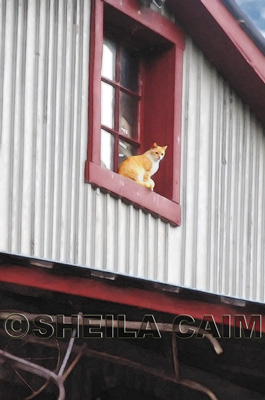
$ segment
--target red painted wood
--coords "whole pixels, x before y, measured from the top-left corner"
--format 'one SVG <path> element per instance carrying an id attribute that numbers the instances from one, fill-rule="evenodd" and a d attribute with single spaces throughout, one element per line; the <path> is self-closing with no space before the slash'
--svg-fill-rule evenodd
<path id="1" fill-rule="evenodd" d="M 102 45 L 98 45 L 103 43 L 103 1 L 92 1 L 91 18 L 90 54 L 89 75 L 89 130 L 90 134 L 88 140 L 88 159 L 96 163 L 100 164 L 100 137 L 101 115 L 100 109 L 101 95 L 101 75 Z"/>
<path id="2" fill-rule="evenodd" d="M 138 0 L 124 0 L 120 1 L 114 0 L 102 0 L 107 4 L 120 11 L 144 26 L 165 38 L 165 39 L 170 41 L 174 43 L 180 47 L 184 50 L 185 46 L 185 36 L 182 30 L 178 27 L 172 22 L 167 19 L 156 12 L 147 7 L 141 6 Z"/>
<path id="3" fill-rule="evenodd" d="M 46 290 L 52 292 L 65 293 L 69 295 L 73 295 L 120 304 L 172 314 L 175 316 L 183 314 L 190 315 L 195 319 L 200 320 L 207 314 L 211 314 L 217 324 L 222 324 L 224 315 L 231 315 L 231 325 L 234 326 L 234 315 L 245 315 L 248 322 L 251 315 L 251 311 L 238 307 L 226 304 L 212 304 L 208 302 L 180 298 L 178 295 L 165 293 L 132 287 L 126 287 L 126 291 L 123 287 L 118 287 L 116 282 L 98 281 L 94 279 L 76 276 L 62 275 L 57 275 L 55 271 L 41 270 L 13 265 L 1 265 L 0 270 L 0 281 L 8 283 Z M 265 333 L 265 318 L 262 318 L 261 330 Z"/>
<path id="4" fill-rule="evenodd" d="M 173 46 L 154 59 L 147 60 L 145 79 L 145 90 L 144 133 L 144 148 L 148 149 L 155 140 L 160 145 L 168 145 L 165 159 L 161 162 L 160 167 L 154 178 L 156 185 L 156 192 L 174 201 L 179 203 L 179 196 L 180 152 L 181 115 L 182 91 L 182 50 L 177 51 L 177 46 Z"/>
<path id="5" fill-rule="evenodd" d="M 184 36 L 178 27 L 157 13 L 145 7 L 140 7 L 139 2 L 135 0 L 124 0 L 120 2 L 110 0 L 94 2 L 94 15 L 92 19 L 92 31 L 91 47 L 92 53 L 90 74 L 90 93 L 89 102 L 90 106 L 89 147 L 88 157 L 85 170 L 85 180 L 109 191 L 138 206 L 150 211 L 155 214 L 176 225 L 180 224 L 180 148 L 182 85 L 182 71 L 183 51 L 185 44 Z M 159 48 L 153 56 L 147 56 L 144 51 L 143 56 L 146 65 L 142 68 L 143 75 L 141 116 L 140 121 L 141 143 L 141 152 L 149 149 L 155 140 L 161 145 L 168 144 L 167 155 L 155 177 L 156 186 L 155 191 L 162 196 L 148 192 L 142 187 L 136 188 L 134 183 L 127 179 L 123 180 L 117 175 L 100 167 L 100 80 L 101 52 L 97 49 L 102 47 L 103 35 L 103 13 L 107 27 L 114 23 L 118 30 L 130 32 L 130 37 L 136 40 L 137 45 L 147 47 L 155 45 Z M 134 28 L 137 21 L 137 29 Z M 120 187 L 121 182 L 124 187 Z"/>
<path id="6" fill-rule="evenodd" d="M 91 163 L 88 169 L 89 175 L 87 177 L 90 183 L 95 185 L 108 191 L 114 195 L 121 198 L 126 202 L 132 203 L 137 207 L 139 207 L 151 212 L 156 215 L 176 226 L 180 224 L 181 220 L 180 209 L 180 205 L 136 183 L 131 180 L 99 166 L 95 163 Z"/>

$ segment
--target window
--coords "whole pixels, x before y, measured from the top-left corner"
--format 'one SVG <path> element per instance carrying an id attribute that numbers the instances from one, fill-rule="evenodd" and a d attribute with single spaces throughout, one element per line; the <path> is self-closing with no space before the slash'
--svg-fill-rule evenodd
<path id="1" fill-rule="evenodd" d="M 139 125 L 140 105 L 141 100 L 140 87 L 140 61 L 138 52 L 129 49 L 115 40 L 105 37 L 103 43 L 103 48 L 101 74 L 101 143 L 100 147 L 101 155 L 101 165 L 116 172 L 121 162 L 131 155 L 136 155 L 139 147 L 140 149 Z"/>
<path id="2" fill-rule="evenodd" d="M 184 35 L 177 26 L 156 12 L 142 5 L 136 0 L 94 0 L 92 4 L 90 61 L 88 158 L 86 163 L 85 176 L 86 181 L 111 193 L 175 225 L 180 225 L 180 141 L 182 90 L 182 67 L 184 44 Z M 167 154 L 154 178 L 156 185 L 153 192 L 118 174 L 117 169 L 122 160 L 132 154 L 140 154 L 149 149 L 154 141 L 161 145 L 168 145 Z"/>

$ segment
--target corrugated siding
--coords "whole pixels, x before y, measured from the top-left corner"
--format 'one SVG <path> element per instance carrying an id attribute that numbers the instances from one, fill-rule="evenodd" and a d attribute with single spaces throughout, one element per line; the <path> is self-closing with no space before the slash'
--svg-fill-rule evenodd
<path id="1" fill-rule="evenodd" d="M 185 56 L 183 113 L 182 154 L 182 207 L 181 270 L 181 284 L 209 291 L 257 300 L 264 300 L 264 237 L 265 219 L 265 146 L 264 127 L 254 118 L 249 109 L 238 97 L 205 59 L 201 53 L 193 44 L 191 40 L 187 40 Z"/>
<path id="2" fill-rule="evenodd" d="M 1 250 L 30 255 L 111 270 L 127 274 L 166 281 L 168 268 L 167 241 L 168 226 L 153 217 L 124 204 L 84 183 L 84 171 L 87 149 L 89 37 L 90 2 L 86 0 L 4 0 L 0 2 L 1 36 L 0 81 L 1 167 L 1 191 L 0 246 Z"/>
<path id="3" fill-rule="evenodd" d="M 86 0 L 1 0 L 0 5 L 0 140 L 1 147 L 0 202 L 0 250 L 89 266 L 121 273 L 249 299 L 264 300 L 264 295 L 265 181 L 264 165 L 265 155 L 264 131 L 247 108 L 217 73 L 188 37 L 185 54 L 183 94 L 182 173 L 181 199 L 182 209 L 182 226 L 175 228 L 102 192 L 84 183 L 84 168 L 86 157 L 88 118 L 88 79 L 90 2 Z"/>

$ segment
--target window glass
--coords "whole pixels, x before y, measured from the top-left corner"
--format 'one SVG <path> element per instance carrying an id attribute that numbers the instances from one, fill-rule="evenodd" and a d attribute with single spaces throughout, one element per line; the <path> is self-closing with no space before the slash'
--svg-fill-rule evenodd
<path id="1" fill-rule="evenodd" d="M 138 92 L 139 72 L 139 59 L 137 53 L 129 52 L 126 48 L 122 48 L 121 51 L 121 84 L 128 89 L 135 92 Z"/>
<path id="2" fill-rule="evenodd" d="M 114 80 L 115 78 L 115 70 L 116 50 L 116 44 L 110 40 L 106 38 L 104 38 L 103 49 L 102 64 L 102 68 L 101 75 L 105 78 L 106 78 L 110 80 Z"/>
<path id="3" fill-rule="evenodd" d="M 113 170 L 114 166 L 113 161 L 114 163 L 114 139 L 113 135 L 103 130 L 101 130 L 101 166 L 102 166 L 110 170 Z"/>
<path id="4" fill-rule="evenodd" d="M 138 99 L 134 96 L 133 96 L 121 91 L 120 96 L 120 103 L 119 128 L 120 132 L 127 136 L 131 138 L 137 138 L 138 111 Z"/>
<path id="5" fill-rule="evenodd" d="M 112 85 L 110 85 L 102 81 L 101 86 L 101 121 L 102 125 L 104 125 L 110 128 L 114 128 L 114 120 L 115 98 L 115 90 Z"/>
<path id="6" fill-rule="evenodd" d="M 127 158 L 132 155 L 136 155 L 137 153 L 137 148 L 134 146 L 120 139 L 119 142 L 119 166 L 123 160 L 124 161 Z"/>
<path id="7" fill-rule="evenodd" d="M 101 73 L 101 161 L 102 165 L 111 170 L 116 170 L 121 161 L 130 155 L 137 154 L 137 149 L 140 146 L 138 109 L 140 108 L 140 96 L 138 92 L 139 72 L 139 58 L 136 52 L 124 48 L 122 44 L 105 38 L 103 44 L 102 68 Z M 130 139 L 136 144 L 128 143 Z"/>

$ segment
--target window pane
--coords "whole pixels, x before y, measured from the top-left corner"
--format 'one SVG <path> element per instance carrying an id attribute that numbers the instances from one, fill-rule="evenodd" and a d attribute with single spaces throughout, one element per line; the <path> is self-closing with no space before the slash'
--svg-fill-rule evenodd
<path id="1" fill-rule="evenodd" d="M 110 40 L 106 38 L 104 38 L 103 49 L 102 64 L 102 68 L 101 75 L 106 78 L 112 80 L 116 79 L 115 78 L 115 72 L 116 52 L 116 44 Z"/>
<path id="2" fill-rule="evenodd" d="M 113 129 L 114 127 L 114 118 L 115 98 L 115 89 L 110 85 L 102 81 L 101 86 L 101 124 Z"/>
<path id="3" fill-rule="evenodd" d="M 114 166 L 114 136 L 109 133 L 103 130 L 101 130 L 101 166 L 102 166 L 110 170 L 113 170 Z"/>
<path id="4" fill-rule="evenodd" d="M 123 160 L 124 161 L 127 158 L 132 155 L 136 155 L 137 153 L 137 148 L 134 146 L 122 140 L 119 140 L 119 166 Z"/>
<path id="5" fill-rule="evenodd" d="M 120 101 L 120 109 L 119 124 L 119 128 L 120 132 L 129 137 L 138 139 L 137 138 L 138 114 L 138 101 L 139 100 L 134 97 L 123 92 L 121 92 Z"/>
<path id="6" fill-rule="evenodd" d="M 132 52 L 130 52 L 126 49 L 122 47 L 121 56 L 121 84 L 127 88 L 135 92 L 138 92 L 139 74 L 139 59 L 137 54 Z"/>

